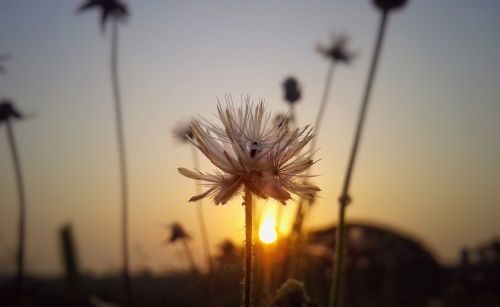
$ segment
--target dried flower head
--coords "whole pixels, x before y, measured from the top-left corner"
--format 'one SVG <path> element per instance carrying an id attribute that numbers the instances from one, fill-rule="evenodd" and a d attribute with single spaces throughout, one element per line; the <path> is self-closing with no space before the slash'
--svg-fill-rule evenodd
<path id="1" fill-rule="evenodd" d="M 267 112 L 262 101 L 255 105 L 247 98 L 245 104 L 236 110 L 230 98 L 225 108 L 218 104 L 218 118 L 223 125 L 219 126 L 211 123 L 206 120 L 194 121 L 191 126 L 194 136 L 191 142 L 219 169 L 212 173 L 203 173 L 198 170 L 193 171 L 183 168 L 179 168 L 179 172 L 184 176 L 204 182 L 209 189 L 203 193 L 192 197 L 189 201 L 195 201 L 208 196 L 212 196 L 216 204 L 225 204 L 244 186 L 256 195 L 264 199 L 273 198 L 284 204 L 294 194 L 307 199 L 311 198 L 314 192 L 320 190 L 316 187 L 308 184 L 304 184 L 297 178 L 305 176 L 304 172 L 314 164 L 311 152 L 300 153 L 313 137 L 311 133 L 312 128 L 306 127 L 289 131 L 283 126 L 275 125 L 270 112 Z"/>
<path id="2" fill-rule="evenodd" d="M 342 34 L 343 35 L 333 35 L 332 37 L 331 46 L 318 45 L 317 50 L 318 52 L 334 62 L 343 62 L 349 65 L 353 59 L 354 59 L 355 55 L 353 51 L 348 49 L 347 46 L 349 39 L 347 36 Z"/>
<path id="3" fill-rule="evenodd" d="M 407 1 L 408 0 L 373 0 L 373 2 L 377 7 L 383 11 L 387 11 L 401 8 L 406 5 Z"/>
<path id="4" fill-rule="evenodd" d="M 7 99 L 2 99 L 0 102 L 0 123 L 4 122 L 11 119 L 17 119 L 15 120 L 21 119 L 24 117 L 15 107 L 12 101 L 11 101 Z"/>
<path id="5" fill-rule="evenodd" d="M 188 239 L 192 238 L 190 236 L 179 223 L 172 223 L 174 224 L 170 225 L 171 235 L 169 241 L 170 242 L 172 243 L 178 240 L 184 239 Z"/>
<path id="6" fill-rule="evenodd" d="M 101 29 L 104 30 L 107 21 L 109 17 L 119 20 L 125 19 L 129 14 L 127 6 L 123 2 L 119 0 L 86 0 L 77 10 L 78 13 L 94 8 L 99 8 L 101 11 Z"/>
<path id="7" fill-rule="evenodd" d="M 179 125 L 173 129 L 173 134 L 174 136 L 179 142 L 184 143 L 188 143 L 193 138 L 193 134 L 190 123 L 184 123 Z"/>
<path id="8" fill-rule="evenodd" d="M 299 84 L 296 78 L 292 77 L 288 77 L 283 83 L 284 95 L 285 100 L 289 103 L 292 104 L 296 103 L 301 97 L 301 92 Z"/>

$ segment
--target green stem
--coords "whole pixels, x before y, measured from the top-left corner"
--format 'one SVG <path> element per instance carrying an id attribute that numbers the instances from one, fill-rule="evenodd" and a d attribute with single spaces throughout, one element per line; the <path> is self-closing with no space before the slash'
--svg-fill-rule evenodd
<path id="1" fill-rule="evenodd" d="M 344 230 L 345 210 L 350 201 L 349 190 L 350 184 L 360 142 L 364 123 L 371 92 L 378 64 L 386 27 L 388 15 L 388 11 L 383 11 L 375 48 L 369 72 L 358 120 L 354 141 L 351 149 L 351 153 L 347 168 L 341 195 L 339 198 L 339 223 L 337 228 L 336 255 L 334 271 L 334 277 L 330 295 L 329 306 L 334 307 L 339 307 L 341 302 L 342 278 L 344 251 Z"/>
<path id="2" fill-rule="evenodd" d="M 203 205 L 201 199 L 196 203 L 197 211 L 197 216 L 201 234 L 202 236 L 203 247 L 208 267 L 210 274 L 212 271 L 212 264 L 211 260 L 210 253 L 208 234 L 205 222 L 203 210 Z M 192 146 L 192 150 L 193 164 L 195 169 L 199 169 L 199 161 L 197 152 L 196 147 Z M 196 195 L 201 194 L 201 186 L 195 183 Z"/>
<path id="3" fill-rule="evenodd" d="M 19 207 L 18 241 L 17 264 L 16 289 L 15 296 L 15 302 L 16 306 L 20 306 L 21 297 L 23 292 L 24 278 L 24 269 L 25 247 L 25 235 L 26 213 L 25 193 L 20 161 L 19 155 L 16 144 L 13 128 L 9 119 L 6 120 L 7 136 L 11 151 L 14 168 L 17 187 Z"/>
<path id="4" fill-rule="evenodd" d="M 245 269 L 244 292 L 244 307 L 250 307 L 252 304 L 252 297 L 251 293 L 252 287 L 252 263 L 253 259 L 252 250 L 252 232 L 253 234 L 252 225 L 252 195 L 250 190 L 245 186 L 244 198 L 245 214 L 245 227 L 246 231 L 245 248 Z"/>
<path id="5" fill-rule="evenodd" d="M 115 113 L 116 134 L 118 151 L 121 196 L 122 218 L 122 246 L 123 268 L 123 274 L 127 299 L 128 306 L 134 306 L 134 300 L 133 291 L 129 269 L 129 250 L 128 246 L 129 242 L 128 227 L 128 183 L 125 138 L 121 100 L 118 69 L 118 20 L 115 18 L 112 19 L 112 37 L 110 66 L 114 101 Z"/>

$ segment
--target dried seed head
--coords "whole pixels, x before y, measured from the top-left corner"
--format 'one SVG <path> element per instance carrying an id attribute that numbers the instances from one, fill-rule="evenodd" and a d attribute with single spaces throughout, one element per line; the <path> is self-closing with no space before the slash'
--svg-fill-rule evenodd
<path id="1" fill-rule="evenodd" d="M 402 8 L 403 7 L 407 4 L 407 0 L 373 0 L 373 2 L 377 8 L 378 8 L 383 11 L 388 11 Z"/>
<path id="2" fill-rule="evenodd" d="M 219 169 L 212 173 L 204 173 L 183 168 L 179 168 L 179 172 L 186 177 L 202 181 L 209 188 L 205 193 L 191 197 L 192 202 L 208 196 L 213 196 L 215 204 L 225 204 L 245 186 L 256 195 L 265 199 L 273 198 L 283 203 L 290 199 L 292 193 L 309 200 L 318 188 L 312 185 L 301 183 L 307 169 L 313 165 L 312 155 L 308 152 L 302 153 L 302 151 L 312 138 L 312 128 L 306 127 L 290 131 L 283 125 L 275 125 L 271 119 L 271 113 L 266 111 L 264 103 L 260 102 L 255 105 L 247 98 L 244 106 L 235 109 L 230 98 L 225 108 L 218 106 L 218 118 L 222 125 L 217 125 L 204 120 L 193 122 L 191 126 L 193 133 L 192 143 Z"/>
<path id="3" fill-rule="evenodd" d="M 77 13 L 81 13 L 90 9 L 96 8 L 100 9 L 101 14 L 101 18 L 100 22 L 101 28 L 104 32 L 104 30 L 106 23 L 109 18 L 113 18 L 117 20 L 124 20 L 129 16 L 129 12 L 128 8 L 126 4 L 119 0 L 87 0 L 77 8 Z"/>
<path id="4" fill-rule="evenodd" d="M 179 223 L 173 223 L 170 227 L 171 233 L 170 237 L 169 242 L 172 243 L 178 240 L 186 239 L 190 239 L 191 238 L 190 236 Z"/>
<path id="5" fill-rule="evenodd" d="M 290 104 L 295 104 L 301 97 L 301 92 L 299 84 L 296 78 L 292 77 L 288 77 L 283 83 L 284 95 L 284 99 Z"/>
<path id="6" fill-rule="evenodd" d="M 4 122 L 8 120 L 15 119 L 15 120 L 22 119 L 24 116 L 15 108 L 14 103 L 10 100 L 6 99 L 2 99 L 0 102 L 0 123 Z"/>
<path id="7" fill-rule="evenodd" d="M 349 40 L 347 36 L 343 34 L 339 35 L 333 35 L 332 40 L 330 46 L 318 45 L 317 47 L 317 51 L 324 56 L 329 59 L 336 63 L 341 63 L 350 64 L 355 57 L 355 53 L 347 48 L 347 43 L 348 45 Z"/>

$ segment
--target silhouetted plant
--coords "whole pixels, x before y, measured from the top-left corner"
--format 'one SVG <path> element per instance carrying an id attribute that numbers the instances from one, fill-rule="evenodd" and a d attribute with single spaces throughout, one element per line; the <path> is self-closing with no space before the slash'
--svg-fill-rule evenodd
<path id="1" fill-rule="evenodd" d="M 205 255 L 209 272 L 212 272 L 212 263 L 210 253 L 210 247 L 209 243 L 208 234 L 204 217 L 202 200 L 199 200 L 196 205 L 197 211 L 197 217 L 201 235 Z M 189 124 L 184 124 L 176 127 L 173 132 L 176 139 L 182 143 L 191 143 L 191 139 L 194 137 Z M 195 146 L 191 146 L 192 153 L 193 167 L 195 169 L 199 169 L 199 160 L 197 151 Z M 195 194 L 201 194 L 201 186 L 195 183 Z"/>
<path id="2" fill-rule="evenodd" d="M 245 224 L 246 228 L 245 251 L 245 273 L 243 302 L 245 307 L 251 306 L 252 270 L 252 201 L 253 195 L 266 199 L 273 198 L 284 204 L 294 194 L 309 199 L 318 188 L 314 186 L 305 184 L 297 180 L 300 175 L 314 164 L 309 152 L 300 153 L 312 138 L 311 130 L 307 127 L 291 131 L 272 123 L 271 114 L 266 111 L 263 101 L 254 106 L 247 97 L 245 106 L 235 109 L 230 98 L 225 109 L 218 104 L 218 118 L 223 126 L 216 125 L 206 121 L 193 121 L 191 127 L 193 134 L 193 143 L 219 170 L 212 174 L 180 168 L 178 172 L 187 177 L 204 182 L 210 188 L 203 193 L 192 197 L 189 201 L 195 201 L 211 195 L 216 204 L 225 204 L 242 190 L 244 191 L 243 202 L 245 209 Z"/>
<path id="3" fill-rule="evenodd" d="M 197 270 L 193 255 L 190 247 L 188 242 L 191 238 L 190 236 L 179 223 L 173 223 L 170 226 L 171 235 L 170 233 L 169 243 L 174 243 L 178 241 L 182 242 L 186 257 L 188 260 L 190 264 L 192 272 L 197 272 Z"/>
<path id="4" fill-rule="evenodd" d="M 13 121 L 19 120 L 23 119 L 23 115 L 16 109 L 13 102 L 7 99 L 2 99 L 0 102 L 0 125 L 5 123 L 6 129 L 7 137 L 12 157 L 17 188 L 19 211 L 18 234 L 18 245 L 16 259 L 16 267 L 17 265 L 15 296 L 16 305 L 20 305 L 20 300 L 23 293 L 24 279 L 25 245 L 26 213 L 26 201 L 24 183 L 22 173 L 21 164 L 13 127 Z"/>
<path id="5" fill-rule="evenodd" d="M 231 240 L 227 239 L 226 239 L 218 245 L 220 252 L 220 253 L 217 258 L 219 262 L 223 265 L 227 263 L 232 263 L 236 261 L 238 257 L 238 254 L 237 249 L 235 245 Z"/>
<path id="6" fill-rule="evenodd" d="M 355 56 L 354 52 L 348 49 L 347 45 L 349 41 L 348 37 L 345 35 L 334 35 L 330 46 L 318 45 L 317 50 L 319 53 L 328 59 L 330 63 L 325 82 L 322 98 L 315 122 L 315 133 L 316 137 L 311 141 L 311 151 L 316 150 L 316 141 L 318 137 L 322 119 L 324 115 L 332 82 L 333 72 L 337 64 L 350 64 L 353 60 Z"/>
<path id="7" fill-rule="evenodd" d="M 325 84 L 321 100 L 314 126 L 315 128 L 314 132 L 315 136 L 311 142 L 310 147 L 311 154 L 314 154 L 316 147 L 316 143 L 319 136 L 319 131 L 323 117 L 325 113 L 331 87 L 333 74 L 335 68 L 337 64 L 350 64 L 353 60 L 355 56 L 354 52 L 348 49 L 347 47 L 349 40 L 346 35 L 333 35 L 330 46 L 317 45 L 317 51 L 331 62 L 330 63 L 325 82 Z M 301 199 L 298 206 L 293 229 L 296 234 L 299 235 L 302 228 L 302 224 L 306 214 L 305 204 L 303 199 Z"/>
<path id="8" fill-rule="evenodd" d="M 92 9 L 99 9 L 101 14 L 100 22 L 101 30 L 104 32 L 107 21 L 111 20 L 112 33 L 111 48 L 110 66 L 115 113 L 116 135 L 117 142 L 120 174 L 120 180 L 122 216 L 122 243 L 123 273 L 128 305 L 134 305 L 133 289 L 130 276 L 129 265 L 129 260 L 128 217 L 128 185 L 125 138 L 120 90 L 118 74 L 118 22 L 125 19 L 129 14 L 127 6 L 119 0 L 88 0 L 81 5 L 77 11 L 78 13 Z"/>
<path id="9" fill-rule="evenodd" d="M 285 101 L 289 104 L 289 111 L 290 115 L 288 118 L 297 126 L 297 122 L 295 108 L 296 103 L 301 99 L 301 88 L 298 81 L 295 77 L 287 77 L 283 83 L 284 97 Z"/>
<path id="10" fill-rule="evenodd" d="M 399 9 L 403 7 L 407 4 L 407 0 L 373 0 L 373 2 L 377 7 L 378 8 L 384 12 L 388 12 L 391 10 Z"/>
<path id="11" fill-rule="evenodd" d="M 350 64 L 353 60 L 355 56 L 354 52 L 347 47 L 349 40 L 346 35 L 333 35 L 331 43 L 329 46 L 319 45 L 316 47 L 318 52 L 330 61 L 330 63 L 320 104 L 316 117 L 314 128 L 315 137 L 311 140 L 310 149 L 311 155 L 314 155 L 316 150 L 316 143 L 318 138 L 322 120 L 324 116 L 332 83 L 333 72 L 337 64 Z M 294 239 L 292 250 L 293 255 L 290 267 L 291 276 L 300 276 L 298 266 L 300 262 L 300 254 L 301 234 L 306 216 L 314 202 L 309 200 L 306 204 L 305 199 L 300 199 L 298 205 L 293 223 L 292 232 Z M 309 176 L 305 176 L 306 180 Z"/>
<path id="12" fill-rule="evenodd" d="M 391 11 L 402 7 L 406 4 L 407 0 L 373 0 L 373 2 L 381 12 L 381 19 L 377 38 L 366 85 L 363 96 L 351 152 L 340 196 L 338 200 L 339 202 L 338 225 L 336 233 L 335 254 L 332 286 L 329 301 L 329 306 L 334 307 L 340 306 L 341 302 L 341 297 L 343 278 L 344 245 L 345 235 L 345 213 L 347 205 L 351 202 L 351 198 L 349 194 L 349 190 L 358 149 L 361 138 L 363 127 L 371 92 L 380 55 L 388 17 Z"/>

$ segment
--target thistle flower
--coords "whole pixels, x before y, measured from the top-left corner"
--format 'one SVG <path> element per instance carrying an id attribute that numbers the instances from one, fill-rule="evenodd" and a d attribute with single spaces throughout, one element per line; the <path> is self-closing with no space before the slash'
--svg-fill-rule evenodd
<path id="1" fill-rule="evenodd" d="M 383 11 L 387 11 L 401 8 L 406 5 L 407 1 L 408 0 L 373 0 L 374 5 L 376 6 Z"/>
<path id="2" fill-rule="evenodd" d="M 101 29 L 104 30 L 107 21 L 109 17 L 114 18 L 118 20 L 122 20 L 126 18 L 129 14 L 127 6 L 119 0 L 86 0 L 77 10 L 77 14 L 87 10 L 94 8 L 100 8 L 101 12 L 101 18 L 100 22 L 101 24 Z"/>
<path id="3" fill-rule="evenodd" d="M 171 243 L 175 242 L 178 240 L 191 239 L 190 235 L 189 235 L 179 223 L 173 223 L 170 227 L 171 233 L 170 237 L 168 241 Z"/>
<path id="4" fill-rule="evenodd" d="M 313 137 L 309 127 L 287 131 L 284 126 L 275 126 L 270 119 L 271 113 L 266 111 L 263 101 L 254 106 L 247 97 L 245 106 L 235 109 L 230 100 L 225 110 L 219 103 L 218 108 L 218 118 L 223 126 L 218 126 L 206 121 L 193 121 L 191 127 L 194 136 L 191 142 L 219 169 L 213 173 L 203 173 L 197 170 L 193 171 L 183 168 L 179 168 L 179 172 L 184 176 L 204 182 L 210 188 L 203 193 L 192 197 L 189 201 L 195 201 L 211 195 L 216 204 L 225 204 L 244 187 L 254 194 L 264 199 L 273 198 L 284 204 L 294 194 L 307 199 L 311 198 L 314 192 L 319 190 L 316 186 L 301 183 L 297 180 L 304 172 L 314 164 L 310 153 L 300 153 Z"/>
<path id="5" fill-rule="evenodd" d="M 290 104 L 292 105 L 296 103 L 301 97 L 301 92 L 299 84 L 296 78 L 292 77 L 288 77 L 283 83 L 284 95 L 285 100 Z"/>
<path id="6" fill-rule="evenodd" d="M 342 62 L 348 64 L 354 59 L 355 55 L 353 51 L 348 49 L 347 46 L 349 39 L 347 36 L 342 34 L 343 35 L 336 35 L 332 36 L 331 46 L 317 45 L 317 51 L 321 54 L 335 63 L 339 63 Z"/>

